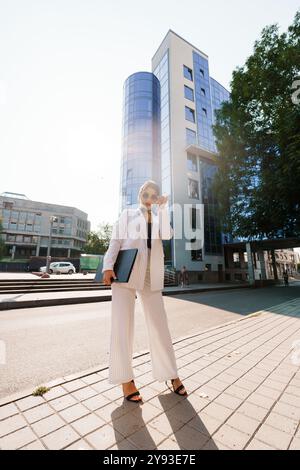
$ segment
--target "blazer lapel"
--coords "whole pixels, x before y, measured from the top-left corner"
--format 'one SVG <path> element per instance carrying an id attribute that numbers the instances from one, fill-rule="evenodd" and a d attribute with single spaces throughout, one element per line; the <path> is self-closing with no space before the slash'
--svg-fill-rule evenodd
<path id="1" fill-rule="evenodd" d="M 137 229 L 138 230 L 140 231 L 140 235 L 143 240 L 146 240 L 147 238 L 147 226 L 146 219 L 140 207 L 137 210 L 137 217 L 138 215 L 137 224 L 138 224 Z"/>

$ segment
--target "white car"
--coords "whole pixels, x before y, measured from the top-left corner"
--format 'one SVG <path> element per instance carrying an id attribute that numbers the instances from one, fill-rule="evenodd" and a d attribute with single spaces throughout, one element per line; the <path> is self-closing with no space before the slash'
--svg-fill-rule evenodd
<path id="1" fill-rule="evenodd" d="M 71 274 L 76 273 L 76 269 L 72 263 L 68 262 L 52 262 L 54 263 L 50 263 L 49 269 L 49 273 L 52 274 Z M 40 272 L 46 272 L 46 266 L 42 266 L 44 267 L 40 267 Z"/>

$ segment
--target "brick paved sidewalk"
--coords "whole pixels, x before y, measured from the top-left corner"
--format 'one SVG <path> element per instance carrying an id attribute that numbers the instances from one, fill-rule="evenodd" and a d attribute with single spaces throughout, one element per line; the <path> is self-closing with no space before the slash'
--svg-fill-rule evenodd
<path id="1" fill-rule="evenodd" d="M 174 344 L 180 376 L 189 394 L 188 398 L 180 397 L 170 391 L 164 384 L 153 381 L 149 353 L 134 358 L 136 382 L 144 399 L 143 406 L 122 400 L 122 386 L 113 386 L 107 382 L 108 369 L 81 376 L 52 387 L 43 397 L 30 396 L 8 402 L 0 407 L 0 448 L 5 449 L 164 449 L 300 449 L 300 299 L 295 299 L 179 341 Z"/>

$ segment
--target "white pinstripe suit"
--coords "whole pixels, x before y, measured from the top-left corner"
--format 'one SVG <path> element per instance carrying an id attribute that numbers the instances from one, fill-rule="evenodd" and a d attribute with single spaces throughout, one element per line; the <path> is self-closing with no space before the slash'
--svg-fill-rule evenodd
<path id="1" fill-rule="evenodd" d="M 120 249 L 138 248 L 138 252 L 133 270 L 127 283 L 112 282 L 112 317 L 109 366 L 109 382 L 115 384 L 128 383 L 134 376 L 132 365 L 134 324 L 135 293 L 137 294 L 142 306 L 147 326 L 149 343 L 152 365 L 153 378 L 160 381 L 178 377 L 175 355 L 163 300 L 162 292 L 164 276 L 164 259 L 162 239 L 169 239 L 174 235 L 170 222 L 168 206 L 158 208 L 157 214 L 152 214 L 151 249 L 147 247 L 147 239 L 146 220 L 140 207 L 123 211 L 119 219 L 114 225 L 113 234 L 108 250 L 105 254 L 102 271 L 112 269 L 118 253 Z M 138 236 L 136 230 L 139 225 Z"/>
<path id="2" fill-rule="evenodd" d="M 138 252 L 134 266 L 128 282 L 121 285 L 128 288 L 143 289 L 147 263 L 147 224 L 146 219 L 142 211 L 142 205 L 136 209 L 124 209 L 119 218 L 115 223 L 113 227 L 112 236 L 109 247 L 104 257 L 102 272 L 113 268 L 115 261 L 120 250 L 132 248 L 137 248 Z M 151 290 L 162 290 L 164 286 L 164 254 L 163 250 L 162 239 L 170 239 L 173 235 L 173 229 L 170 224 L 169 207 L 165 204 L 156 211 L 152 211 L 151 255 L 150 263 L 151 265 Z"/>

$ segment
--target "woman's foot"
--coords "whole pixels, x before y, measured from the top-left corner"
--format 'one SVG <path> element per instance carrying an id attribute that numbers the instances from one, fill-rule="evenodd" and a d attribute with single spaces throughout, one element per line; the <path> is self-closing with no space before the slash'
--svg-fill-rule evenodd
<path id="1" fill-rule="evenodd" d="M 171 379 L 172 384 L 174 392 L 180 395 L 185 396 L 187 395 L 187 393 L 180 379 L 178 377 L 175 379 Z"/>
<path id="2" fill-rule="evenodd" d="M 142 401 L 142 397 L 140 396 L 138 391 L 135 385 L 133 379 L 131 382 L 125 383 L 122 384 L 124 397 L 128 399 L 130 401 L 134 401 L 138 402 Z M 137 394 L 130 397 L 130 395 L 135 394 L 133 393 L 137 393 Z"/>

